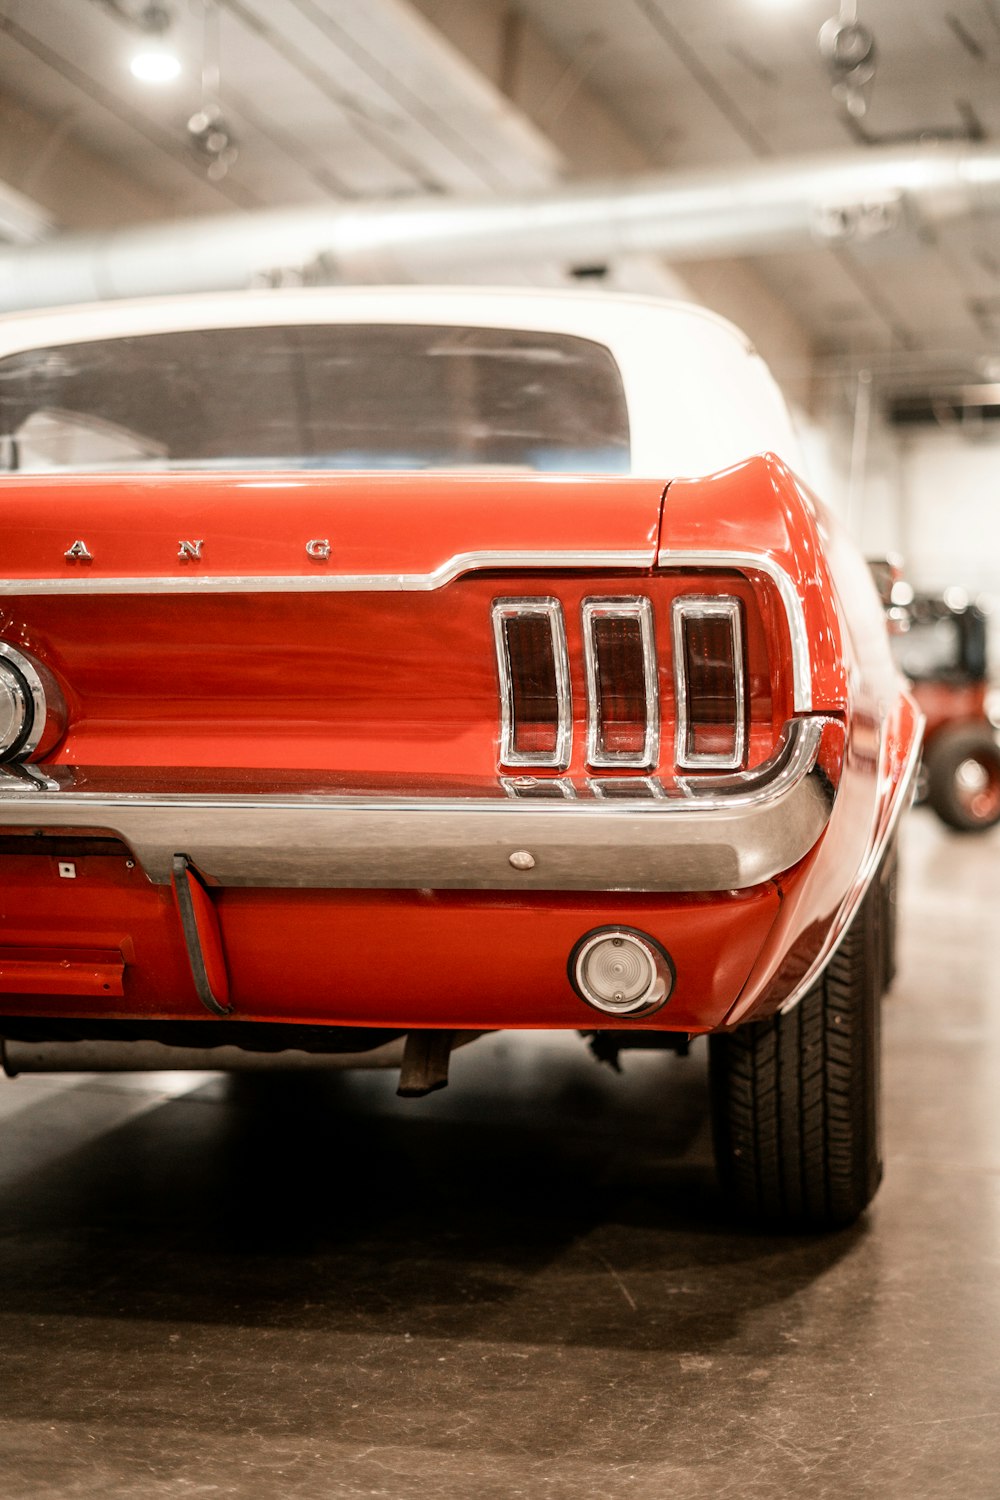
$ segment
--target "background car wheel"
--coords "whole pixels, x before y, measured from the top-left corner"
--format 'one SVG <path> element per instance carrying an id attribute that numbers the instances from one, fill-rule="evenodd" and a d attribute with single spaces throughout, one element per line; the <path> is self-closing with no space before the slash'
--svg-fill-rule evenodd
<path id="1" fill-rule="evenodd" d="M 947 825 L 960 831 L 980 831 L 993 827 L 1000 819 L 1000 748 L 987 729 L 974 726 L 939 735 L 931 745 L 926 758 L 928 774 L 928 801 L 938 815 Z"/>
<path id="2" fill-rule="evenodd" d="M 710 1074 L 716 1163 L 723 1191 L 740 1214 L 783 1229 L 826 1230 L 850 1224 L 871 1201 L 882 1175 L 879 1141 L 880 1005 L 888 954 L 881 938 L 887 886 L 895 863 L 889 856 L 880 879 L 873 882 L 847 934 L 821 978 L 792 1011 L 710 1038 Z"/>

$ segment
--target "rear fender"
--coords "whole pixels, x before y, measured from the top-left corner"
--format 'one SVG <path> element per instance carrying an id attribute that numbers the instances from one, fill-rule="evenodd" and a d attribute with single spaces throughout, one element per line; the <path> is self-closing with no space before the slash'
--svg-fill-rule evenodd
<path id="1" fill-rule="evenodd" d="M 763 585 L 768 582 L 780 598 L 787 656 L 795 678 L 795 701 L 797 712 L 846 712 L 849 694 L 843 622 L 827 554 L 830 519 L 780 461 L 770 455 L 757 457 L 704 479 L 675 481 L 668 487 L 663 506 L 658 552 L 659 567 L 719 569 L 735 567 Z M 875 615 L 882 623 L 881 606 L 869 577 L 868 592 Z"/>
<path id="2" fill-rule="evenodd" d="M 847 732 L 838 793 L 829 825 L 814 850 L 792 870 L 778 878 L 782 909 L 727 1024 L 757 1018 L 796 1003 L 833 953 L 893 839 L 898 818 L 909 801 L 920 748 L 923 717 L 893 663 L 882 607 L 868 568 L 840 524 L 779 460 L 767 454 L 703 480 L 674 482 L 665 497 L 658 555 L 659 566 L 737 567 L 749 577 L 773 581 L 782 601 L 788 653 L 795 667 L 797 713 L 824 712 L 843 715 Z"/>

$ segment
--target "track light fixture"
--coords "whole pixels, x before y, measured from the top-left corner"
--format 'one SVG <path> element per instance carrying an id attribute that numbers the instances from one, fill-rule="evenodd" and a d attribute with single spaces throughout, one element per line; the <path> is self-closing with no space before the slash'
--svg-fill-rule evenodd
<path id="1" fill-rule="evenodd" d="M 219 10 L 215 0 L 202 0 L 203 31 L 202 44 L 202 102 L 200 108 L 188 119 L 187 128 L 189 143 L 206 170 L 209 180 L 216 182 L 225 177 L 240 153 L 238 144 L 218 102 L 221 91 L 221 51 Z"/>
<path id="2" fill-rule="evenodd" d="M 130 17 L 144 36 L 144 41 L 130 59 L 130 72 L 140 81 L 154 85 L 168 83 L 176 79 L 182 71 L 181 60 L 167 38 L 174 19 L 168 7 L 159 0 L 151 0 Z M 119 6 L 114 6 L 118 14 L 126 14 Z"/>
<path id="3" fill-rule="evenodd" d="M 861 119 L 867 112 L 871 87 L 876 74 L 877 52 L 873 33 L 858 20 L 858 0 L 841 0 L 839 14 L 827 20 L 818 33 L 818 47 L 832 80 L 833 97 L 853 119 Z"/>

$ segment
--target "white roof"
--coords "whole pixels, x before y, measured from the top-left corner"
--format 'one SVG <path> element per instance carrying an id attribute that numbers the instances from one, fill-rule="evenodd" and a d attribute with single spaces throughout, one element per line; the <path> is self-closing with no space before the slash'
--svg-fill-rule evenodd
<path id="1" fill-rule="evenodd" d="M 116 301 L 0 317 L 0 358 L 29 349 L 86 341 L 201 328 L 328 323 L 440 324 L 535 330 L 570 334 L 594 340 L 609 347 L 621 371 L 629 410 L 633 474 L 658 478 L 695 477 L 720 470 L 759 452 L 774 451 L 796 468 L 800 458 L 786 405 L 768 369 L 741 332 L 724 319 L 696 305 L 594 291 L 564 291 L 466 287 L 351 287 L 248 291 Z"/>

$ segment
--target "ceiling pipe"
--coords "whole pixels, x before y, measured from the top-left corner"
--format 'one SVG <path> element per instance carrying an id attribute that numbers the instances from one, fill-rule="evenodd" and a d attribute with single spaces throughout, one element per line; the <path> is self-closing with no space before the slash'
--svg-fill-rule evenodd
<path id="1" fill-rule="evenodd" d="M 324 205 L 148 224 L 92 235 L 60 236 L 35 247 L 0 249 L 0 309 L 13 310 L 130 296 L 239 288 L 293 272 L 319 280 L 366 283 L 444 279 L 467 266 L 559 259 L 572 266 L 604 262 L 626 254 L 649 252 L 676 259 L 739 255 L 843 243 L 890 234 L 905 224 L 931 224 L 1000 208 L 1000 150 L 988 146 L 881 149 L 688 173 L 647 175 L 616 183 L 576 184 L 534 195 L 476 200 L 424 198 L 343 208 Z"/>

